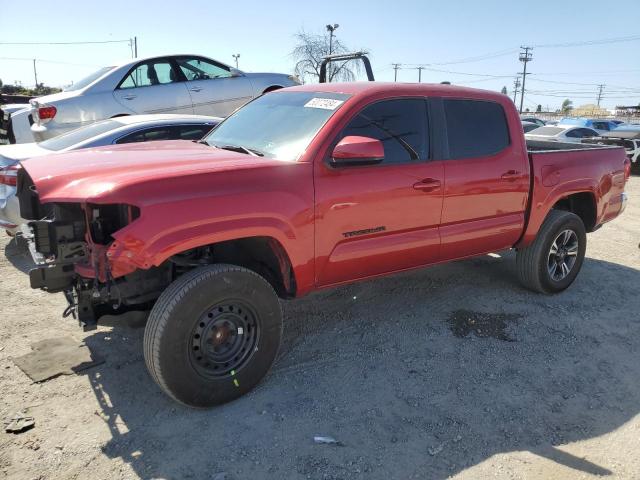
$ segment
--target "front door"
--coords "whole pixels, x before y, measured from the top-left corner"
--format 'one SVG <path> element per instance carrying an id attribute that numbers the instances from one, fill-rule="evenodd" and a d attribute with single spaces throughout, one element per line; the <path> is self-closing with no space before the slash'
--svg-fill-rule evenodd
<path id="1" fill-rule="evenodd" d="M 116 100 L 125 108 L 138 114 L 175 113 L 193 114 L 193 109 L 190 96 L 185 84 L 169 59 L 160 58 L 145 61 L 138 64 L 130 70 L 113 93 Z"/>
<path id="2" fill-rule="evenodd" d="M 177 64 L 187 81 L 186 85 L 191 97 L 195 115 L 196 114 L 226 117 L 253 97 L 251 82 L 246 76 L 233 74 L 228 66 L 200 57 L 175 57 Z"/>
<path id="3" fill-rule="evenodd" d="M 442 241 L 442 259 L 446 260 L 509 248 L 518 240 L 524 228 L 526 206 L 529 190 L 529 165 L 520 130 L 510 132 L 503 107 L 497 102 L 463 99 L 443 99 L 449 155 L 444 167 L 445 173 L 444 203 L 440 230 Z M 514 117 L 513 124 L 519 126 L 519 120 Z"/>
<path id="4" fill-rule="evenodd" d="M 352 135 L 369 137 L 381 140 L 384 146 L 384 160 L 376 165 L 332 167 L 327 160 L 315 164 L 316 214 L 316 284 L 328 285 L 431 263 L 438 260 L 440 243 L 438 227 L 442 208 L 444 179 L 442 162 L 429 160 L 428 120 L 426 102 L 423 98 L 404 98 L 377 102 L 367 106 L 354 116 L 334 141 Z"/>

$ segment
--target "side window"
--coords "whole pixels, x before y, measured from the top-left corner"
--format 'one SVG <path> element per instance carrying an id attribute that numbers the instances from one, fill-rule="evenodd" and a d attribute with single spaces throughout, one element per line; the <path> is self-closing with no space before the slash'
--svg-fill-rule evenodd
<path id="1" fill-rule="evenodd" d="M 598 132 L 595 131 L 590 129 L 581 129 L 581 137 L 589 137 L 598 136 Z"/>
<path id="2" fill-rule="evenodd" d="M 198 140 L 202 138 L 212 129 L 214 125 L 180 125 L 176 126 L 170 127 L 172 131 L 172 138 L 182 140 Z"/>
<path id="3" fill-rule="evenodd" d="M 116 141 L 117 144 L 135 143 L 151 141 L 166 140 L 171 139 L 171 132 L 170 127 L 154 127 L 132 133 L 121 138 Z"/>
<path id="4" fill-rule="evenodd" d="M 340 138 L 348 136 L 363 136 L 378 139 L 383 143 L 385 156 L 383 164 L 399 163 L 426 160 L 429 152 L 426 101 L 422 99 L 396 99 L 378 102 L 366 107 L 354 117 L 341 133 Z"/>
<path id="5" fill-rule="evenodd" d="M 565 135 L 566 137 L 575 138 L 579 138 L 583 136 L 581 133 L 581 130 L 583 129 L 572 129 L 574 130 L 569 130 Z"/>
<path id="6" fill-rule="evenodd" d="M 176 60 L 183 74 L 184 74 L 188 81 L 230 77 L 231 75 L 230 71 L 222 65 L 200 58 L 178 57 Z"/>
<path id="7" fill-rule="evenodd" d="M 118 88 L 123 89 L 149 86 L 172 83 L 176 81 L 176 75 L 170 62 L 165 60 L 156 60 L 143 63 L 134 68 L 123 80 Z"/>
<path id="8" fill-rule="evenodd" d="M 503 108 L 500 104 L 489 101 L 445 99 L 444 103 L 450 158 L 459 159 L 495 155 L 510 145 L 510 139 L 507 121 Z"/>

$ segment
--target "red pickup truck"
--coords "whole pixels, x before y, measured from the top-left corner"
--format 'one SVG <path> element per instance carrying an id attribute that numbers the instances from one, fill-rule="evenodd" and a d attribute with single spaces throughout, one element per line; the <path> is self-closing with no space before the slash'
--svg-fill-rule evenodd
<path id="1" fill-rule="evenodd" d="M 523 285 L 542 294 L 563 291 L 575 280 L 585 257 L 586 235 L 622 213 L 626 203 L 624 189 L 630 167 L 623 148 L 538 143 L 526 145 L 517 111 L 509 97 L 496 93 L 447 85 L 354 83 L 299 86 L 265 94 L 235 112 L 200 142 L 165 142 L 107 147 L 24 161 L 18 177 L 18 194 L 23 218 L 33 219 L 23 231 L 39 267 L 30 272 L 31 286 L 53 292 L 64 292 L 70 304 L 65 314 L 75 314 L 88 329 L 104 314 L 151 309 L 144 336 L 144 355 L 152 377 L 169 396 L 187 405 L 205 407 L 235 399 L 256 385 L 272 365 L 281 340 L 282 318 L 279 298 L 299 297 L 313 290 L 414 268 L 512 248 L 517 250 L 517 271 Z"/>

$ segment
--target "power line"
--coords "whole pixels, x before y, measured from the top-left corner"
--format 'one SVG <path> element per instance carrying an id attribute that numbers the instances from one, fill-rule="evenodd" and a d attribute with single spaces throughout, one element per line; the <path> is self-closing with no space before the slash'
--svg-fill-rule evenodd
<path id="1" fill-rule="evenodd" d="M 93 65 L 85 64 L 80 64 L 67 62 L 47 60 L 36 58 L 35 60 L 42 63 L 58 64 L 63 65 L 73 66 L 86 67 L 99 67 L 100 65 L 91 64 Z M 0 57 L 0 60 L 21 61 L 33 61 L 33 58 L 19 57 Z"/>
<path id="2" fill-rule="evenodd" d="M 128 43 L 132 40 L 130 38 L 125 40 L 117 40 L 95 41 L 84 41 L 62 42 L 0 42 L 0 45 L 10 45 L 14 46 L 23 45 L 76 45 L 99 44 L 122 43 Z"/>
<path id="3" fill-rule="evenodd" d="M 632 36 L 617 37 L 595 40 L 588 40 L 582 41 L 570 42 L 551 44 L 543 44 L 533 45 L 534 48 L 559 48 L 579 46 L 586 46 L 607 44 L 625 42 L 636 41 L 640 40 L 640 35 L 630 35 Z"/>

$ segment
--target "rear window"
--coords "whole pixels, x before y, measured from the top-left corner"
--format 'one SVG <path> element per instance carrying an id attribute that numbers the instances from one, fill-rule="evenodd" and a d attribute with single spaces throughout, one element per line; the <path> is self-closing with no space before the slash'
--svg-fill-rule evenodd
<path id="1" fill-rule="evenodd" d="M 566 129 L 555 127 L 540 127 L 536 129 L 529 132 L 529 134 L 534 135 L 550 136 L 554 136 L 560 133 Z"/>
<path id="2" fill-rule="evenodd" d="M 58 151 L 69 148 L 86 141 L 94 137 L 106 133 L 123 125 L 115 119 L 110 119 L 91 124 L 71 131 L 67 133 L 39 143 L 39 146 L 52 151 Z"/>
<path id="3" fill-rule="evenodd" d="M 450 158 L 455 159 L 468 158 L 493 155 L 503 150 L 510 144 L 510 140 L 507 121 L 502 106 L 497 103 L 488 101 L 445 99 L 444 102 Z"/>

